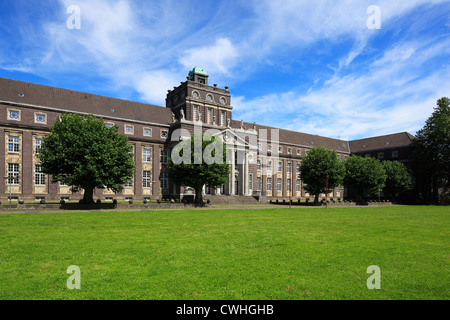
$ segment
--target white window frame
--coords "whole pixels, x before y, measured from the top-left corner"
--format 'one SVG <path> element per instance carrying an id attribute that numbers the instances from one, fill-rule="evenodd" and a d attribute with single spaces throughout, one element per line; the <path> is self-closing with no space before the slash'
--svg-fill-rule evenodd
<path id="1" fill-rule="evenodd" d="M 143 162 L 147 163 L 152 161 L 151 157 L 152 155 L 152 149 L 150 148 L 143 148 L 142 154 L 143 156 Z"/>
<path id="2" fill-rule="evenodd" d="M 144 170 L 143 173 L 143 188 L 151 188 L 151 170 Z"/>
<path id="3" fill-rule="evenodd" d="M 7 109 L 7 119 L 10 120 L 17 121 L 21 121 L 21 110 L 13 109 Z M 12 112 L 17 113 L 17 117 L 11 117 L 11 114 Z"/>
<path id="4" fill-rule="evenodd" d="M 47 124 L 47 115 L 46 113 L 36 112 L 34 114 L 34 123 L 43 124 Z M 44 116 L 43 121 L 38 121 L 38 117 L 40 116 Z"/>
<path id="5" fill-rule="evenodd" d="M 7 147 L 8 153 L 19 153 L 20 151 L 20 136 L 12 135 L 8 135 L 8 145 Z"/>
<path id="6" fill-rule="evenodd" d="M 42 172 L 42 165 L 38 164 L 36 164 L 34 170 L 35 168 L 35 177 L 34 182 L 35 186 L 45 186 L 46 184 L 46 174 Z"/>
<path id="7" fill-rule="evenodd" d="M 8 185 L 19 185 L 19 179 L 20 169 L 20 165 L 17 163 L 8 163 L 7 166 L 7 176 L 10 177 L 6 180 L 8 180 Z"/>

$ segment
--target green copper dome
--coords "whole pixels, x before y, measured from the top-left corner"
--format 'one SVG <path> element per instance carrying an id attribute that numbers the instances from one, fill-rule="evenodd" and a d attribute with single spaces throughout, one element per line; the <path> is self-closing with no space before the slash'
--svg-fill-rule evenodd
<path id="1" fill-rule="evenodd" d="M 189 72 L 188 76 L 192 78 L 192 77 L 196 72 L 196 74 L 200 74 L 208 76 L 208 75 L 205 69 L 204 69 L 200 67 L 195 67 Z"/>

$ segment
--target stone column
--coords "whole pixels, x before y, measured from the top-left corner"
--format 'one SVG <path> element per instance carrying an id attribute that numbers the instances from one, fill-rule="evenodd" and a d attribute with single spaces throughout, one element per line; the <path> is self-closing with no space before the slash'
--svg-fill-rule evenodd
<path id="1" fill-rule="evenodd" d="M 244 191 L 245 191 L 244 195 L 248 196 L 249 194 L 249 177 L 248 156 L 248 152 L 246 149 L 245 153 L 244 162 L 244 182 Z"/>
<path id="2" fill-rule="evenodd" d="M 236 152 L 234 148 L 230 150 L 231 152 L 231 177 L 230 181 L 231 185 L 230 186 L 230 193 L 231 195 L 235 195 L 235 152 Z"/>

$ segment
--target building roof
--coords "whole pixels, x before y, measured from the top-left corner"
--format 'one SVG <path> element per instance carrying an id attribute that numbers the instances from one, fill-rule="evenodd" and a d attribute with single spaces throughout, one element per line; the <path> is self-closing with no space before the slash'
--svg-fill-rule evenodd
<path id="1" fill-rule="evenodd" d="M 169 125 L 172 121 L 171 109 L 158 106 L 125 100 L 65 89 L 36 84 L 15 80 L 8 79 L 0 77 L 0 101 L 4 101 L 40 107 L 46 107 L 62 111 L 92 114 L 102 117 L 153 123 Z"/>
<path id="2" fill-rule="evenodd" d="M 200 74 L 208 76 L 206 75 L 208 75 L 205 69 L 195 66 L 197 67 L 195 67 L 190 71 L 188 75 L 192 77 L 195 74 Z"/>
<path id="3" fill-rule="evenodd" d="M 349 141 L 350 149 L 352 153 L 361 152 L 391 148 L 395 148 L 411 146 L 414 136 L 406 132 L 398 133 L 368 138 Z"/>
<path id="4" fill-rule="evenodd" d="M 278 130 L 278 142 L 281 144 L 288 144 L 299 147 L 311 147 L 322 146 L 328 149 L 336 150 L 338 152 L 350 153 L 349 145 L 347 141 L 315 135 L 294 131 L 261 125 L 255 123 L 255 128 L 259 134 L 261 129 L 267 130 L 267 140 L 269 140 L 269 144 L 272 137 L 272 130 Z M 230 124 L 231 127 L 236 129 L 241 128 L 241 121 L 232 120 Z M 243 124 L 245 130 L 249 130 L 253 128 L 253 124 L 245 122 Z"/>

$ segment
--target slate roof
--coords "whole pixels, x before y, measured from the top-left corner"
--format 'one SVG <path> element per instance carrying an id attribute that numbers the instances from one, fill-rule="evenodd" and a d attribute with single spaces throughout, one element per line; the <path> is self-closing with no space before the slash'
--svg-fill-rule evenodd
<path id="1" fill-rule="evenodd" d="M 349 141 L 350 148 L 352 153 L 362 152 L 367 151 L 385 149 L 412 146 L 412 142 L 415 137 L 406 132 L 398 133 L 368 138 Z"/>
<path id="2" fill-rule="evenodd" d="M 51 108 L 82 113 L 90 113 L 100 116 L 118 118 L 126 120 L 142 121 L 167 125 L 172 122 L 171 110 L 168 108 L 147 104 L 81 92 L 42 85 L 3 78 L 0 77 L 0 100 Z"/>

